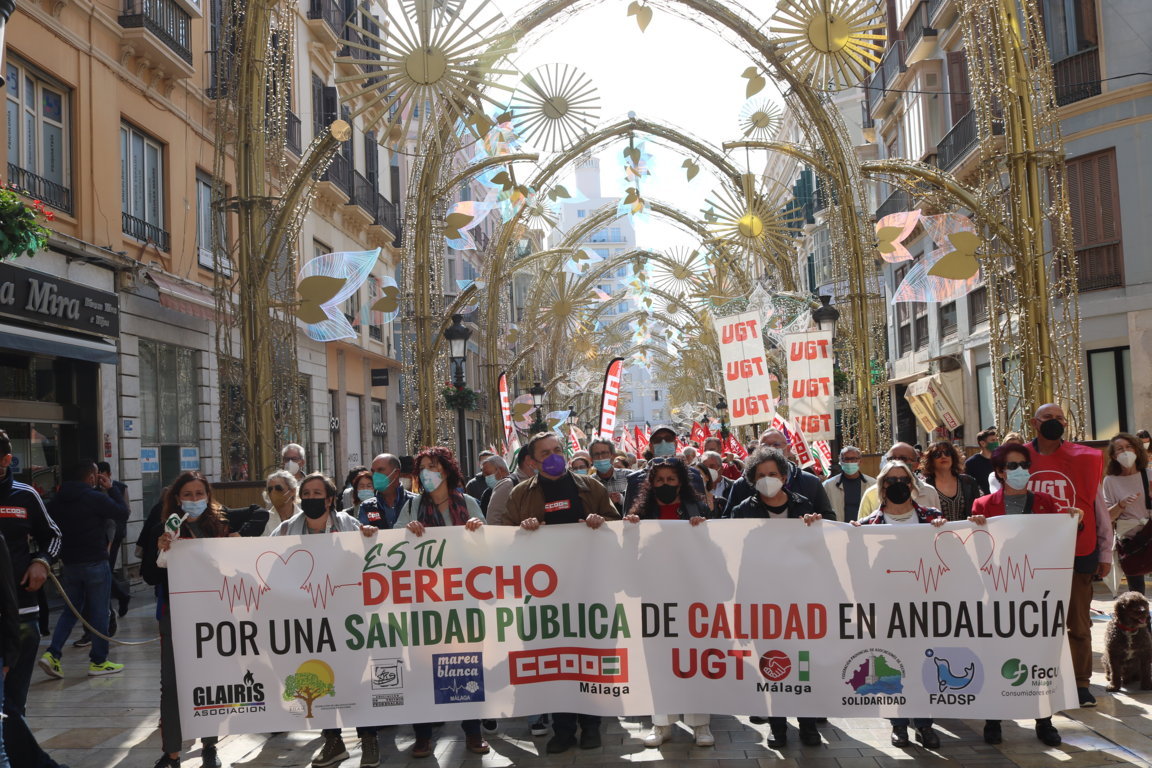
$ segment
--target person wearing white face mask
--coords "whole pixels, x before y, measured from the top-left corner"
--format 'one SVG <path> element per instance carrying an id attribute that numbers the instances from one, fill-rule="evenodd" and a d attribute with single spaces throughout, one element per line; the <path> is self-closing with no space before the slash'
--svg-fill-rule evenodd
<path id="1" fill-rule="evenodd" d="M 282 467 L 296 478 L 299 483 L 306 475 L 306 454 L 304 448 L 298 444 L 291 443 L 284 446 L 281 452 L 281 457 Z"/>
<path id="2" fill-rule="evenodd" d="M 810 500 L 786 486 L 792 476 L 790 464 L 782 451 L 771 447 L 763 446 L 756 449 L 746 461 L 743 479 L 755 491 L 727 514 L 732 518 L 756 518 L 769 520 L 802 519 L 807 526 L 827 517 L 816 513 Z M 781 716 L 752 716 L 752 723 L 768 723 L 770 730 L 768 745 L 770 749 L 780 749 L 787 745 L 787 719 Z M 819 746 L 822 742 L 818 727 L 818 718 L 800 717 L 798 723 L 801 743 L 807 746 Z"/>
<path id="3" fill-rule="evenodd" d="M 861 452 L 857 447 L 849 445 L 842 448 L 839 455 L 841 473 L 826 480 L 823 485 L 837 520 L 848 522 L 857 519 L 862 496 L 867 489 L 875 483 L 875 479 L 860 471 Z"/>
<path id="4" fill-rule="evenodd" d="M 298 480 L 286 470 L 278 470 L 270 473 L 266 480 L 263 498 L 271 513 L 265 528 L 264 535 L 272 535 L 280 523 L 300 513 L 301 509 L 298 503 Z"/>
<path id="5" fill-rule="evenodd" d="M 1111 439 L 1105 453 L 1106 469 L 1102 484 L 1102 494 L 1115 529 L 1117 542 L 1134 535 L 1147 523 L 1152 513 L 1152 499 L 1149 494 L 1148 454 L 1139 438 L 1127 433 L 1119 433 Z M 1130 590 L 1145 593 L 1145 577 L 1141 574 L 1125 574 Z M 1113 561 L 1119 563 L 1119 558 L 1114 556 Z M 1114 592 L 1120 591 L 1116 583 Z"/>
<path id="6" fill-rule="evenodd" d="M 723 464 L 723 458 L 720 453 L 713 451 L 705 451 L 700 457 L 700 469 L 704 477 L 707 491 L 705 498 L 708 504 L 710 511 L 709 517 L 714 518 L 723 517 L 727 498 L 731 487 L 732 481 L 722 474 Z"/>
<path id="7" fill-rule="evenodd" d="M 1010 514 L 1057 514 L 1063 511 L 1057 499 L 1047 493 L 1028 491 L 1028 485 L 1031 475 L 1031 455 L 1025 445 L 1003 444 L 992 453 L 991 462 L 1001 486 L 999 490 L 974 500 L 969 520 L 977 525 L 985 525 L 987 518 Z M 1048 746 L 1059 746 L 1061 738 L 1050 717 L 1036 719 L 1035 730 L 1037 738 Z M 987 744 L 998 744 L 1003 741 L 1000 720 L 987 720 L 982 733 Z M 1078 518 L 1081 512 L 1074 507 L 1068 509 L 1071 515 Z"/>

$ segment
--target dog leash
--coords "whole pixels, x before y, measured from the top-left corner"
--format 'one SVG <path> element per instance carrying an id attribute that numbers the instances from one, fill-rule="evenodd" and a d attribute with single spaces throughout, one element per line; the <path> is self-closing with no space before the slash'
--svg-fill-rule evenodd
<path id="1" fill-rule="evenodd" d="M 67 607 L 85 628 L 91 634 L 111 643 L 123 646 L 136 646 L 149 644 L 162 639 L 158 636 L 144 640 L 122 640 L 107 636 L 94 628 L 81 614 L 70 600 L 63 586 L 51 569 L 47 569 L 49 577 L 55 585 Z"/>

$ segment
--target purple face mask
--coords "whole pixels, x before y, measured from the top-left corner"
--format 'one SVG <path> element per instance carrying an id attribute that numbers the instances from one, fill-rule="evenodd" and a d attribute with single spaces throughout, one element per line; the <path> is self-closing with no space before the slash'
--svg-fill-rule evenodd
<path id="1" fill-rule="evenodd" d="M 566 460 L 564 456 L 560 454 L 551 454 L 541 462 L 541 468 L 544 473 L 550 476 L 556 477 L 564 474 L 566 467 Z"/>

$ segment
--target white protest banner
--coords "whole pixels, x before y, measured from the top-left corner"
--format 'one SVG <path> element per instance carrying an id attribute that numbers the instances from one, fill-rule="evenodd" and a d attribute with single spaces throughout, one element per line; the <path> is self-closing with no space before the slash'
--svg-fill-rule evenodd
<path id="1" fill-rule="evenodd" d="M 172 629 L 184 737 L 515 716 L 557 711 L 624 716 L 689 711 L 723 714 L 1033 719 L 1077 704 L 1065 633 L 1076 521 L 1064 515 L 993 517 L 985 528 L 964 521 L 943 526 L 853 526 L 825 521 L 806 526 L 799 520 L 609 523 L 594 531 L 582 525 L 544 527 L 534 533 L 503 526 L 430 528 L 423 538 L 401 531 L 284 537 L 181 540 L 169 551 Z"/>
<path id="2" fill-rule="evenodd" d="M 760 312 L 749 312 L 716 319 L 715 323 L 719 342 L 719 350 L 724 376 L 725 395 L 729 411 L 729 424 L 733 426 L 770 422 L 775 408 L 770 376 L 767 366 L 762 335 Z"/>
<path id="3" fill-rule="evenodd" d="M 834 419 L 833 353 L 831 332 L 817 331 L 812 332 L 788 334 L 785 338 L 788 352 L 789 415 L 809 440 L 831 440 L 835 438 Z"/>

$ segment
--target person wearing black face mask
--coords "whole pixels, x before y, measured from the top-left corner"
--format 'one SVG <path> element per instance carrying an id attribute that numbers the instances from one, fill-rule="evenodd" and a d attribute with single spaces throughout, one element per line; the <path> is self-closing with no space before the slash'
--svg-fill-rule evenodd
<path id="1" fill-rule="evenodd" d="M 366 536 L 374 536 L 378 528 L 360 524 L 357 519 L 337 509 L 338 490 L 330 479 L 321 473 L 313 473 L 304 478 L 299 487 L 299 500 L 301 512 L 282 522 L 274 531 L 273 536 L 346 532 L 359 530 Z M 311 764 L 325 766 L 335 764 L 349 756 L 338 728 L 323 730 L 324 743 Z M 376 726 L 357 727 L 357 734 L 361 741 L 362 758 L 361 766 L 375 766 L 379 764 L 379 752 Z"/>
<path id="2" fill-rule="evenodd" d="M 637 523 L 640 519 L 676 520 L 690 520 L 694 525 L 704 521 L 707 516 L 707 509 L 690 483 L 686 465 L 679 459 L 654 458 L 650 463 L 645 481 L 638 491 L 636 499 L 626 519 Z"/>
<path id="3" fill-rule="evenodd" d="M 852 521 L 853 526 L 881 524 L 897 525 L 926 523 L 936 526 L 944 525 L 947 521 L 937 508 L 921 507 L 916 500 L 918 489 L 913 480 L 913 472 L 903 461 L 894 460 L 889 462 L 877 477 L 877 487 L 882 495 L 880 508 L 862 520 Z M 934 730 L 934 721 L 930 718 L 914 718 L 910 721 L 917 733 L 917 741 L 927 749 L 937 749 L 940 745 L 939 735 Z M 910 722 L 908 718 L 889 718 L 892 726 L 891 742 L 894 747 L 905 747 L 909 746 L 908 727 Z"/>

